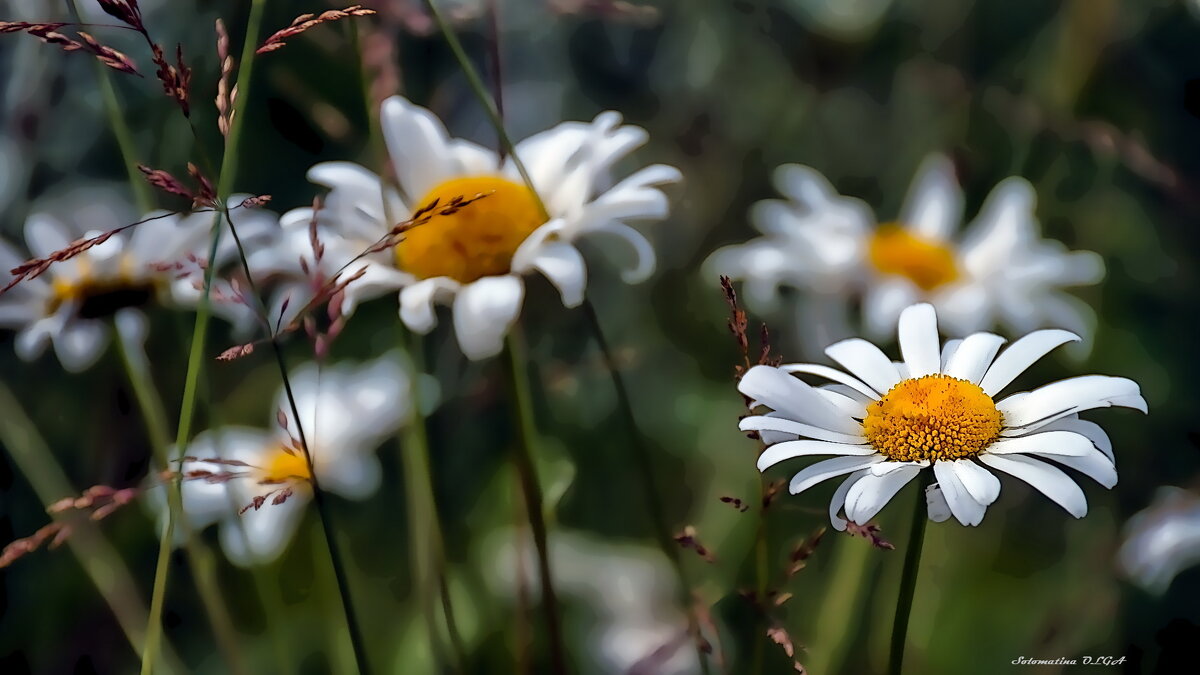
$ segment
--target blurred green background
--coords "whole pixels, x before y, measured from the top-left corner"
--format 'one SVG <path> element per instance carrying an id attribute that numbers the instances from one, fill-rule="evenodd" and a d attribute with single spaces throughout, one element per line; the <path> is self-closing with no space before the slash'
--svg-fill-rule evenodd
<path id="1" fill-rule="evenodd" d="M 1124 522 L 1163 484 L 1200 487 L 1195 394 L 1200 194 L 1200 6 L 1164 0 L 666 0 L 628 5 L 597 0 L 498 0 L 506 119 L 513 138 L 612 108 L 651 133 L 636 162 L 675 164 L 686 175 L 669 221 L 643 229 L 656 244 L 660 271 L 644 287 L 626 287 L 600 256 L 591 256 L 590 294 L 624 368 L 673 528 L 692 524 L 714 562 L 683 550 L 685 566 L 720 635 L 718 649 L 731 673 L 753 672 L 754 650 L 765 644 L 765 673 L 789 672 L 790 663 L 740 591 L 751 587 L 757 507 L 743 514 L 719 498 L 757 499 L 756 445 L 735 429 L 743 408 L 731 377 L 738 354 L 724 325 L 727 309 L 713 280 L 700 277 L 699 265 L 714 248 L 753 237 L 746 209 L 772 193 L 769 174 L 781 162 L 813 165 L 843 193 L 863 198 L 885 218 L 896 212 L 920 159 L 936 150 L 954 158 L 972 214 L 996 181 L 1016 173 L 1034 182 L 1045 235 L 1104 256 L 1109 276 L 1081 294 L 1101 320 L 1086 361 L 1055 355 L 1026 375 L 1030 384 L 1090 371 L 1129 377 L 1140 383 L 1152 413 L 1094 412 L 1113 439 L 1121 482 L 1110 493 L 1088 482 L 1089 516 L 1077 522 L 1023 483 L 1011 480 L 981 526 L 930 525 L 913 617 L 907 666 L 914 673 L 1008 672 L 1014 659 L 1125 655 L 1122 673 L 1196 672 L 1188 661 L 1200 636 L 1200 569 L 1182 573 L 1161 597 L 1123 581 L 1112 562 Z M 551 538 L 562 542 L 565 627 L 579 673 L 623 672 L 608 641 L 650 652 L 684 626 L 670 590 L 615 618 L 597 607 L 615 588 L 586 589 L 622 560 L 652 567 L 650 589 L 674 585 L 631 469 L 629 433 L 582 311 L 564 310 L 550 285 L 533 279 L 522 317 L 534 368 L 543 480 L 553 507 Z M 309 204 L 316 191 L 304 174 L 317 161 L 347 159 L 375 167 L 362 91 L 385 63 L 399 91 L 442 116 L 452 133 L 494 146 L 494 135 L 446 45 L 415 2 L 371 3 L 379 17 L 319 27 L 259 61 L 257 87 L 243 108 L 246 135 L 236 190 L 272 196 L 276 211 Z M 435 492 L 445 533 L 451 589 L 472 672 L 514 673 L 514 627 L 522 623 L 505 563 L 515 522 L 514 479 L 504 459 L 514 434 L 500 365 L 464 361 L 444 325 L 425 341 L 425 366 L 441 383 L 444 402 L 429 420 Z M 74 185 L 107 182 L 129 200 L 126 170 L 109 128 L 93 62 L 15 33 L 0 38 L 0 235 L 20 245 L 23 220 L 38 202 Z M 910 486 L 877 520 L 898 551 L 875 550 L 863 539 L 828 533 L 803 570 L 780 588 L 795 597 L 774 611 L 814 675 L 883 671 L 913 491 Z M 95 484 L 135 486 L 146 473 L 151 451 L 116 353 L 81 375 L 65 374 L 51 353 L 32 364 L 16 359 L 8 332 L 0 333 L 0 375 L 49 445 L 39 464 L 59 464 L 74 492 Z M 221 561 L 214 530 L 204 533 L 249 672 L 323 672 L 350 668 L 350 649 L 313 513 L 282 559 L 251 573 Z M 65 550 L 33 554 L 0 573 L 0 673 L 133 672 L 139 660 L 77 559 Z M 379 672 L 434 672 L 411 585 L 399 443 L 381 446 L 385 486 L 366 503 L 332 500 L 373 660 Z M 160 42 L 181 42 L 194 70 L 193 107 L 209 155 L 221 147 L 211 102 L 218 71 L 211 20 L 222 16 L 240 45 L 249 2 L 144 2 L 147 24 Z M 193 156 L 193 138 L 154 80 L 116 76 L 116 94 L 143 163 L 178 170 Z M 260 426 L 279 383 L 274 363 L 264 354 L 207 367 L 198 429 L 234 422 Z M 166 636 L 188 672 L 227 673 L 181 554 L 176 553 L 165 613 Z M 158 537 L 145 510 L 132 506 L 106 519 L 98 529 L 120 555 L 145 603 L 152 584 Z M 782 569 L 795 543 L 826 524 L 831 484 L 776 502 L 768 521 L 771 569 Z M 168 412 L 179 409 L 192 316 L 161 310 L 147 344 Z M 26 536 L 47 522 L 43 503 L 8 448 L 0 457 L 0 541 Z M 384 297 L 361 308 L 333 350 L 334 360 L 376 357 L 400 343 L 394 300 Z M 473 58 L 484 67 L 494 39 L 484 2 L 452 2 L 456 27 Z M 777 352 L 797 358 L 820 346 L 797 343 L 797 315 L 769 315 Z M 0 19 L 48 19 L 67 15 L 59 2 L 5 1 Z M 267 1 L 267 33 L 325 4 Z M 131 35 L 93 30 L 143 63 L 149 60 Z M 666 667 L 645 672 L 695 672 L 686 644 Z M 213 355 L 235 340 L 218 321 L 209 340 Z M 1021 672 L 1091 672 L 1087 666 L 1020 666 Z M 364 83 L 358 51 L 365 44 L 374 56 Z M 539 636 L 530 672 L 547 672 Z M 288 347 L 294 364 L 310 352 L 299 339 Z M 540 634 L 540 616 L 530 611 L 525 626 Z"/>

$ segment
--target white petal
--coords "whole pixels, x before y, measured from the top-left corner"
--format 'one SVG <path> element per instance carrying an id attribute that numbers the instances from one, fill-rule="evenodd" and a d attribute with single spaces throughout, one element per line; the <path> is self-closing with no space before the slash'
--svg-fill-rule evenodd
<path id="1" fill-rule="evenodd" d="M 832 431 L 777 416 L 749 416 L 739 422 L 739 429 L 743 431 L 774 431 L 811 438 L 816 440 L 842 444 L 861 444 L 866 443 L 866 439 L 861 434 L 857 435 L 846 434 Z"/>
<path id="2" fill-rule="evenodd" d="M 951 518 L 953 514 L 950 509 L 943 491 L 939 484 L 935 483 L 926 487 L 925 496 L 928 516 L 931 521 L 936 522 L 943 522 Z"/>
<path id="3" fill-rule="evenodd" d="M 845 511 L 848 519 L 860 525 L 864 524 L 877 514 L 895 495 L 901 489 L 920 473 L 922 468 L 918 466 L 905 466 L 881 476 L 867 475 L 851 487 L 845 499 Z"/>
<path id="4" fill-rule="evenodd" d="M 454 301 L 453 314 L 456 337 L 465 355 L 472 360 L 480 360 L 494 356 L 502 350 L 504 337 L 515 322 L 520 311 L 524 292 L 523 284 L 520 278 L 513 276 L 498 276 L 484 278 L 463 286 Z"/>
<path id="5" fill-rule="evenodd" d="M 65 370 L 74 373 L 82 372 L 93 365 L 100 357 L 107 345 L 109 338 L 107 327 L 103 322 L 91 320 L 81 320 L 68 323 L 62 330 L 51 337 L 57 355 Z"/>
<path id="6" fill-rule="evenodd" d="M 1013 396 L 997 402 L 997 408 L 1004 415 L 1005 435 L 1025 433 L 1064 416 L 1093 408 L 1117 405 L 1134 408 L 1145 412 L 1145 401 L 1141 398 L 1138 385 L 1130 379 L 1097 375 L 1088 375 L 1066 379 L 1040 387 L 1015 400 Z"/>
<path id="7" fill-rule="evenodd" d="M 975 499 L 966 489 L 949 463 L 945 462 L 934 462 L 933 469 L 938 483 L 953 515 L 963 526 L 976 526 L 981 522 L 986 511 L 986 507 Z"/>
<path id="8" fill-rule="evenodd" d="M 870 286 L 865 292 L 862 309 L 865 329 L 869 335 L 878 338 L 888 338 L 895 329 L 900 315 L 906 307 L 910 306 L 919 300 L 921 294 L 918 288 L 907 278 L 895 277 L 885 277 Z"/>
<path id="9" fill-rule="evenodd" d="M 947 375 L 977 383 L 983 378 L 1001 345 L 1005 342 L 1004 338 L 990 333 L 975 333 L 963 339 L 960 345 L 948 359 L 942 372 Z"/>
<path id="10" fill-rule="evenodd" d="M 839 410 L 815 389 L 797 378 L 771 366 L 755 366 L 744 374 L 738 385 L 739 391 L 759 403 L 781 412 L 790 418 L 803 423 L 851 435 L 861 434 L 861 424 Z"/>
<path id="11" fill-rule="evenodd" d="M 784 364 L 779 367 L 784 371 L 790 373 L 804 373 L 816 375 L 845 385 L 867 397 L 873 400 L 878 400 L 880 393 L 875 392 L 872 388 L 859 380 L 843 372 L 827 366 L 803 363 Z"/>
<path id="12" fill-rule="evenodd" d="M 940 344 L 937 328 L 936 312 L 931 304 L 922 303 L 906 308 L 900 315 L 898 327 L 898 341 L 908 372 L 908 378 L 916 378 L 940 372 Z"/>
<path id="13" fill-rule="evenodd" d="M 824 455 L 841 455 L 866 456 L 878 454 L 876 450 L 870 445 L 846 444 L 815 440 L 796 440 L 778 443 L 767 448 L 759 457 L 757 464 L 759 471 L 765 471 L 776 464 L 789 459 L 805 456 Z"/>
<path id="14" fill-rule="evenodd" d="M 586 233 L 590 235 L 596 233 L 608 235 L 629 244 L 634 254 L 634 265 L 620 272 L 624 283 L 635 284 L 643 282 L 652 275 L 656 267 L 656 256 L 652 246 L 645 236 L 629 225 L 619 222 L 607 222 L 595 225 L 589 228 Z"/>
<path id="15" fill-rule="evenodd" d="M 233 516 L 221 524 L 220 537 L 222 547 L 231 562 L 242 567 L 249 567 L 274 561 L 285 550 L 304 515 L 306 506 L 310 498 L 302 489 L 296 489 L 293 495 L 280 505 L 272 504 L 270 499 L 258 510 L 250 509 L 240 516 Z M 247 494 L 243 500 L 249 505 L 252 495 Z"/>
<path id="16" fill-rule="evenodd" d="M 1106 432 L 1096 423 L 1080 419 L 1075 415 L 1071 415 L 1040 427 L 1042 431 L 1059 430 L 1071 431 L 1087 437 L 1110 461 L 1115 461 L 1112 444 Z"/>
<path id="17" fill-rule="evenodd" d="M 25 223 L 25 239 L 31 253 L 36 257 L 43 258 L 48 257 L 53 253 L 67 247 L 76 236 L 62 223 L 55 218 L 46 214 L 34 213 L 29 216 Z"/>
<path id="18" fill-rule="evenodd" d="M 829 514 L 831 523 L 834 528 L 839 531 L 845 531 L 847 523 L 845 519 L 838 516 L 839 512 L 844 505 L 846 495 L 851 487 L 860 479 L 868 474 L 867 470 L 860 470 L 852 474 L 839 485 L 832 498 L 829 507 Z"/>
<path id="19" fill-rule="evenodd" d="M 538 270 L 548 278 L 560 292 L 565 307 L 570 308 L 576 307 L 583 302 L 586 287 L 587 271 L 582 255 L 573 245 L 564 241 L 549 241 L 544 243 L 532 254 L 528 263 L 528 268 Z"/>
<path id="20" fill-rule="evenodd" d="M 791 494 L 797 494 L 822 481 L 862 469 L 886 460 L 882 455 L 863 456 L 851 456 L 837 457 L 819 462 L 809 466 L 794 475 L 789 484 L 789 490 Z"/>
<path id="21" fill-rule="evenodd" d="M 901 212 L 900 222 L 922 237 L 939 240 L 947 240 L 957 227 L 962 216 L 963 197 L 956 179 L 953 165 L 948 158 L 940 155 L 932 155 L 923 162 Z"/>
<path id="22" fill-rule="evenodd" d="M 1038 433 L 1009 438 L 1000 438 L 989 447 L 986 452 L 1008 455 L 1034 452 L 1057 455 L 1079 456 L 1086 455 L 1094 449 L 1091 441 L 1082 435 L 1068 431 L 1043 431 Z"/>
<path id="23" fill-rule="evenodd" d="M 438 277 L 420 281 L 401 290 L 399 296 L 401 318 L 408 328 L 420 334 L 428 333 L 437 323 L 436 313 L 434 309 L 435 303 L 448 301 L 460 287 L 459 283 L 449 278 Z"/>
<path id="24" fill-rule="evenodd" d="M 885 393 L 901 381 L 901 375 L 887 356 L 874 345 L 867 341 L 857 338 L 852 338 L 834 344 L 825 349 L 825 353 L 848 370 L 852 374 L 881 394 Z"/>
<path id="25" fill-rule="evenodd" d="M 1020 455 L 1010 455 L 1004 456 L 987 453 L 979 456 L 980 461 L 996 469 L 1014 476 L 1028 483 L 1061 506 L 1076 518 L 1081 518 L 1087 514 L 1087 503 L 1083 492 L 1074 481 L 1062 471 L 1042 461 Z"/>
<path id="26" fill-rule="evenodd" d="M 327 489 L 349 499 L 358 500 L 365 499 L 375 493 L 381 485 L 382 477 L 380 462 L 374 454 L 348 453 L 335 461 L 323 463 L 319 479 L 322 489 Z"/>
<path id="27" fill-rule="evenodd" d="M 1093 448 L 1090 452 L 1082 456 L 1073 456 L 1051 455 L 1040 453 L 1032 453 L 1055 461 L 1063 465 L 1078 471 L 1092 478 L 1106 488 L 1110 489 L 1116 485 L 1118 481 L 1117 473 L 1113 462 L 1099 450 Z"/>
<path id="28" fill-rule="evenodd" d="M 950 359 L 963 341 L 962 339 L 951 339 L 945 341 L 942 347 L 940 359 L 942 372 L 944 373 L 947 365 Z"/>
<path id="29" fill-rule="evenodd" d="M 392 96 L 383 102 L 380 122 L 398 182 L 411 203 L 421 199 L 435 186 L 451 177 L 454 169 L 446 131 L 441 121 L 427 109 L 417 106 L 400 96 Z"/>
<path id="30" fill-rule="evenodd" d="M 1079 336 L 1064 330 L 1050 329 L 1036 331 L 1017 340 L 1008 347 L 996 358 L 979 384 L 989 396 L 994 396 L 1034 363 L 1053 349 L 1069 341 L 1080 341 Z"/>
<path id="31" fill-rule="evenodd" d="M 985 506 L 992 504 L 999 496 L 1001 485 L 999 479 L 989 471 L 973 461 L 966 459 L 958 459 L 948 463 L 966 490 L 976 501 Z"/>

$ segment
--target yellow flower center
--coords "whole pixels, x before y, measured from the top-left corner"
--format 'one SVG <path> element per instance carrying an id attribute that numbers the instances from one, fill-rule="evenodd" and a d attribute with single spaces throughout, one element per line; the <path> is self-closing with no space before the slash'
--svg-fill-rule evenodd
<path id="1" fill-rule="evenodd" d="M 273 451 L 266 463 L 261 468 L 261 481 L 268 483 L 284 483 L 296 481 L 307 481 L 312 477 L 306 460 L 301 452 L 290 452 L 281 446 Z"/>
<path id="2" fill-rule="evenodd" d="M 868 244 L 868 256 L 872 265 L 881 273 L 906 277 L 924 291 L 929 291 L 958 279 L 958 273 L 953 251 L 943 243 L 918 236 L 897 224 L 879 225 Z"/>
<path id="3" fill-rule="evenodd" d="M 895 461 L 948 460 L 977 456 L 999 436 L 1002 425 L 1002 416 L 992 399 L 977 384 L 940 374 L 901 381 L 879 400 L 868 405 L 864 426 L 864 433 L 870 444 L 882 454 Z"/>
<path id="4" fill-rule="evenodd" d="M 427 222 L 407 232 L 403 241 L 394 247 L 398 267 L 420 278 L 448 277 L 465 284 L 487 276 L 504 274 L 510 271 L 512 258 L 520 244 L 545 221 L 535 195 L 525 186 L 497 176 L 482 176 L 451 179 L 438 185 L 414 205 L 418 208 L 426 206 L 436 199 L 441 206 L 447 205 L 456 197 L 470 198 L 478 194 L 486 194 L 486 198 L 463 208 L 452 215 L 437 215 Z"/>

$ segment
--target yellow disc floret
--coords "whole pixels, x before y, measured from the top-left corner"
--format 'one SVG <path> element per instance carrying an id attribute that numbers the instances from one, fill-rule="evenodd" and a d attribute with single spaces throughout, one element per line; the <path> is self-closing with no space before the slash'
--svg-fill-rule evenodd
<path id="1" fill-rule="evenodd" d="M 265 483 L 285 483 L 298 480 L 303 481 L 308 481 L 311 477 L 307 461 L 301 452 L 285 450 L 281 447 L 272 451 L 267 461 L 261 468 L 261 481 Z"/>
<path id="2" fill-rule="evenodd" d="M 895 461 L 950 460 L 977 456 L 1000 435 L 1002 417 L 993 400 L 975 383 L 940 374 L 901 381 L 879 400 L 868 405 L 864 424 L 864 433 L 870 444 L 882 454 Z"/>
<path id="3" fill-rule="evenodd" d="M 952 250 L 941 242 L 920 237 L 895 224 L 885 224 L 877 228 L 868 245 L 868 257 L 872 265 L 881 273 L 906 277 L 924 291 L 929 291 L 956 280 L 958 273 Z"/>
<path id="4" fill-rule="evenodd" d="M 414 205 L 419 209 L 437 200 L 439 205 L 447 205 L 456 197 L 470 198 L 481 194 L 487 197 L 465 207 L 450 215 L 435 215 L 431 220 L 407 232 L 404 240 L 395 247 L 396 262 L 400 268 L 420 278 L 449 277 L 462 283 L 469 283 L 486 276 L 504 274 L 510 271 L 512 258 L 520 244 L 545 221 L 535 195 L 525 186 L 498 176 L 457 178 L 441 183 Z"/>

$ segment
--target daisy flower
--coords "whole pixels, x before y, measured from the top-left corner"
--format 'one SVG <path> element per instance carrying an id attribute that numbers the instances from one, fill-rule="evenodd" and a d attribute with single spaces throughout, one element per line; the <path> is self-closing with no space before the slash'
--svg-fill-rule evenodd
<path id="1" fill-rule="evenodd" d="M 437 217 L 411 230 L 393 250 L 374 253 L 351 264 L 347 275 L 363 270 L 363 276 L 348 287 L 342 310 L 347 315 L 360 300 L 399 288 L 400 317 L 411 330 L 426 334 L 436 325 L 435 303 L 451 304 L 455 334 L 466 356 L 479 360 L 499 353 L 505 335 L 519 316 L 524 294 L 523 275 L 536 271 L 546 276 L 559 290 L 565 305 L 572 308 L 583 302 L 587 269 L 575 242 L 584 235 L 609 235 L 630 245 L 637 261 L 622 277 L 633 284 L 650 276 L 656 263 L 648 241 L 624 221 L 662 219 L 668 215 L 668 201 L 659 186 L 680 180 L 679 170 L 662 164 L 642 168 L 612 186 L 608 185 L 612 165 L 648 140 L 644 129 L 622 124 L 619 113 L 603 112 L 590 123 L 566 122 L 517 143 L 516 151 L 537 193 L 528 189 L 514 161 L 469 141 L 450 137 L 441 122 L 429 111 L 397 96 L 384 101 L 380 117 L 399 188 L 395 190 L 365 168 L 346 162 L 319 163 L 309 171 L 309 179 L 331 189 L 318 216 L 322 231 L 341 241 L 329 242 L 325 262 L 330 272 L 341 268 L 351 257 L 371 247 L 414 212 L 435 202 L 443 206 L 458 198 L 486 195 L 453 215 Z M 312 209 L 298 209 L 283 217 L 284 230 L 307 230 Z M 279 253 L 278 269 L 296 266 L 295 250 Z M 302 255 L 304 242 L 294 236 Z"/>
<path id="2" fill-rule="evenodd" d="M 1146 590 L 1160 594 L 1166 592 L 1177 575 L 1200 562 L 1200 496 L 1193 492 L 1172 486 L 1164 486 L 1159 488 L 1151 505 L 1133 516 L 1126 525 L 1125 538 L 1117 554 L 1118 565 L 1125 575 Z"/>
<path id="3" fill-rule="evenodd" d="M 870 208 L 862 200 L 841 196 L 820 173 L 806 166 L 784 165 L 775 172 L 775 185 L 786 199 L 761 201 L 751 210 L 751 219 L 764 236 L 743 244 L 720 249 L 706 262 L 710 274 L 726 274 L 745 281 L 749 300 L 769 307 L 782 285 L 810 291 L 827 301 L 844 304 L 849 296 L 861 299 L 865 329 L 874 337 L 886 336 L 905 307 L 921 301 L 935 305 L 949 332 L 959 336 L 1001 324 L 1020 334 L 1045 325 L 1060 325 L 1084 335 L 1095 320 L 1088 306 L 1063 291 L 1065 287 L 1096 284 L 1104 277 L 1103 260 L 1091 251 L 1069 251 L 1060 242 L 1042 238 L 1034 210 L 1036 195 L 1030 183 L 1021 177 L 1008 177 L 992 190 L 973 223 L 958 234 L 963 215 L 963 196 L 949 159 L 935 154 L 922 164 L 897 221 L 877 224 Z"/>
<path id="4" fill-rule="evenodd" d="M 145 324 L 139 308 L 153 304 L 193 306 L 200 300 L 201 262 L 207 257 L 214 214 L 201 212 L 187 215 L 172 215 L 136 225 L 73 257 L 53 264 L 43 275 L 24 280 L 0 296 L 0 328 L 16 329 L 15 352 L 24 361 L 34 361 L 51 344 L 65 370 L 78 373 L 92 366 L 104 351 L 110 338 L 109 319 L 120 314 L 128 325 Z M 32 257 L 45 258 L 80 239 L 93 237 L 136 221 L 132 208 L 113 199 L 111 189 L 78 189 L 57 202 L 54 210 L 34 212 L 25 222 L 25 239 Z M 246 243 L 260 243 L 270 238 L 277 227 L 277 217 L 268 211 L 237 209 L 230 213 Z M 10 270 L 29 258 L 6 242 L 0 240 L 0 288 L 11 280 Z M 252 315 L 244 304 L 227 302 L 213 304 L 215 313 L 243 326 Z M 231 259 L 235 247 L 230 237 L 224 237 L 214 265 Z M 230 197 L 230 209 L 241 202 L 247 195 Z"/>
<path id="5" fill-rule="evenodd" d="M 375 493 L 381 482 L 381 468 L 374 450 L 397 430 L 410 411 L 409 379 L 398 359 L 386 357 L 357 366 L 342 363 L 319 371 L 315 363 L 305 364 L 290 375 L 300 419 L 299 428 L 283 391 L 279 392 L 275 405 L 287 421 L 273 430 L 226 426 L 197 435 L 184 454 L 195 459 L 183 462 L 182 500 L 184 517 L 193 532 L 218 522 L 222 547 L 231 562 L 243 566 L 272 561 L 283 552 L 299 524 L 312 495 L 309 466 L 296 438 L 301 427 L 305 433 L 320 489 L 359 501 Z M 185 478 L 204 471 L 227 479 Z M 165 513 L 166 501 L 160 497 L 155 501 L 161 515 Z"/>
<path id="6" fill-rule="evenodd" d="M 826 479 L 851 474 L 837 488 L 829 508 L 835 528 L 844 530 L 843 507 L 847 520 L 864 525 L 907 483 L 927 469 L 937 482 L 927 491 L 930 518 L 941 521 L 952 515 L 964 525 L 978 525 L 1000 492 L 1000 481 L 989 468 L 1026 481 L 1078 519 L 1087 513 L 1085 493 L 1058 465 L 1078 471 L 1110 489 L 1117 481 L 1111 443 L 1099 425 L 1080 419 L 1078 413 L 1098 407 L 1121 406 L 1147 411 L 1138 385 L 1129 379 L 1096 375 L 1078 376 L 996 399 L 1017 376 L 1055 347 L 1080 338 L 1070 332 L 1055 329 L 1032 332 L 998 353 L 1004 339 L 989 333 L 978 333 L 940 345 L 935 310 L 929 303 L 907 307 L 898 318 L 898 341 L 904 361 L 894 363 L 874 345 L 857 337 L 828 346 L 825 353 L 849 372 L 814 364 L 752 367 L 739 382 L 739 391 L 770 412 L 743 418 L 740 429 L 760 432 L 768 446 L 757 461 L 761 471 L 795 457 L 836 455 L 800 470 L 790 481 L 790 493 L 797 494 Z M 804 373 L 829 380 L 832 384 L 814 388 L 794 375 Z"/>

